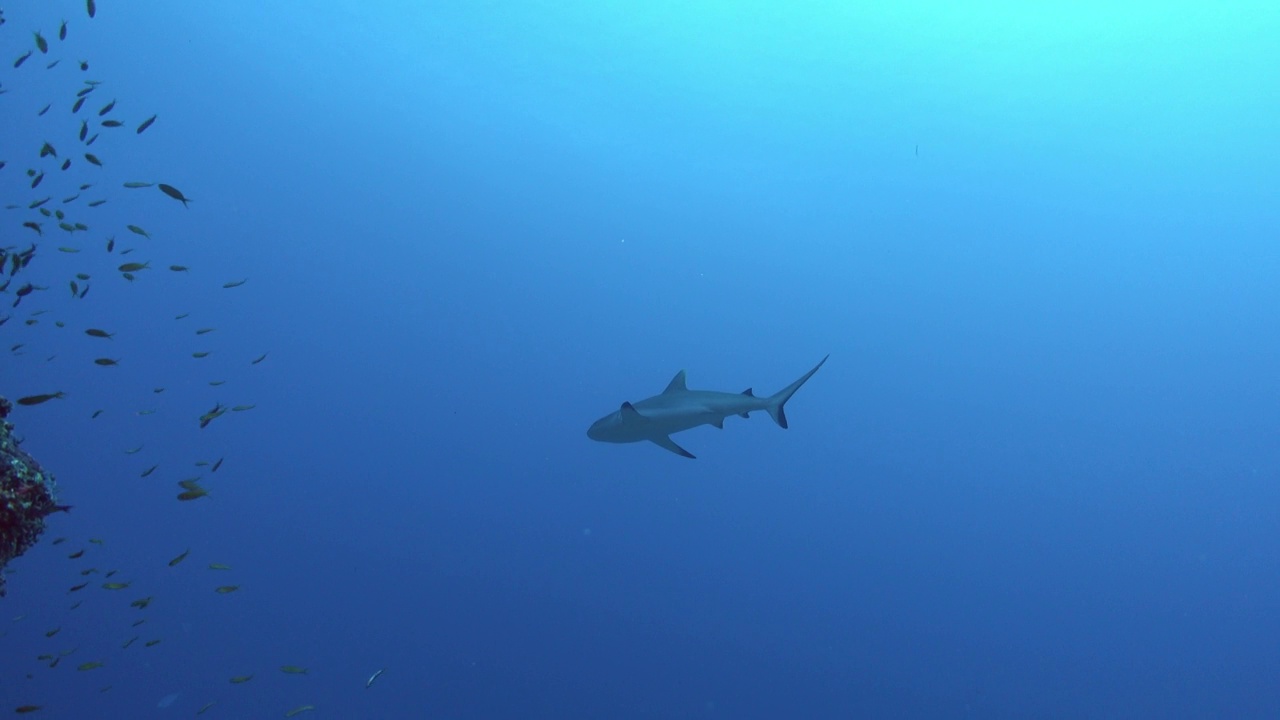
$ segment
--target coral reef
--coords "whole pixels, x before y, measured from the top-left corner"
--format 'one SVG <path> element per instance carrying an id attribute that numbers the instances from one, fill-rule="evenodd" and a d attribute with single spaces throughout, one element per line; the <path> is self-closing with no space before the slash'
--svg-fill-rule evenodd
<path id="1" fill-rule="evenodd" d="M 35 543 L 45 528 L 44 518 L 51 513 L 70 509 L 56 504 L 56 488 L 53 476 L 42 470 L 38 463 L 19 447 L 19 443 L 13 436 L 13 425 L 6 420 L 12 406 L 8 400 L 0 396 L 0 596 L 5 595 L 5 579 L 3 570 L 10 560 L 21 555 Z"/>

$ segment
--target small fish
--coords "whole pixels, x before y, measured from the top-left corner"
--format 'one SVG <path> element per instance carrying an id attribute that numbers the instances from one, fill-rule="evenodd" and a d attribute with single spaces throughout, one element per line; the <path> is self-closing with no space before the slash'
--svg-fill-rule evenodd
<path id="1" fill-rule="evenodd" d="M 181 265 L 172 265 L 168 267 L 171 271 L 178 272 L 189 272 L 189 267 Z"/>
<path id="2" fill-rule="evenodd" d="M 131 624 L 131 627 L 137 627 L 146 622 L 146 621 L 145 617 L 144 619 L 140 619 L 135 621 Z"/>
<path id="3" fill-rule="evenodd" d="M 126 649 L 132 645 L 140 637 L 135 635 L 126 641 L 122 644 L 122 649 Z"/>
<path id="4" fill-rule="evenodd" d="M 212 420 L 219 417 L 227 412 L 227 409 L 219 403 L 215 405 L 215 407 L 200 417 L 200 427 L 203 428 L 207 426 Z"/>
<path id="5" fill-rule="evenodd" d="M 99 136 L 100 134 L 96 133 L 89 138 L 89 139 L 85 141 L 85 146 L 90 146 L 94 144 Z"/>
<path id="6" fill-rule="evenodd" d="M 106 251 L 109 253 L 113 251 L 115 246 L 115 240 L 113 236 L 108 238 L 106 245 Z"/>
<path id="7" fill-rule="evenodd" d="M 102 585 L 103 588 L 109 590 L 117 590 L 126 589 L 131 584 L 127 582 L 123 583 L 117 582 L 109 582 Z"/>
<path id="8" fill-rule="evenodd" d="M 125 188 L 133 189 L 151 187 L 155 183 L 136 181 L 132 181 L 123 183 Z"/>
<path id="9" fill-rule="evenodd" d="M 385 672 L 386 668 L 383 668 L 378 670 L 370 676 L 366 683 L 366 689 L 369 689 L 376 680 Z"/>
<path id="10" fill-rule="evenodd" d="M 49 142 L 44 142 L 38 156 L 42 158 L 50 155 L 56 158 L 57 156 L 56 150 Z"/>
<path id="11" fill-rule="evenodd" d="M 61 252 L 70 254 L 79 253 L 81 249 L 71 247 L 67 247 L 63 246 L 65 247 L 60 247 L 57 249 Z"/>
<path id="12" fill-rule="evenodd" d="M 85 329 L 85 334 L 95 337 L 110 339 L 114 337 L 114 333 L 109 333 L 103 330 L 95 328 Z"/>
<path id="13" fill-rule="evenodd" d="M 94 411 L 91 415 L 91 419 L 95 419 L 102 414 L 103 410 L 99 409 Z"/>
<path id="14" fill-rule="evenodd" d="M 136 130 L 136 134 L 140 134 L 150 127 L 157 119 L 157 115 L 153 115 L 145 120 L 140 124 Z"/>
<path id="15" fill-rule="evenodd" d="M 207 357 L 212 353 L 209 351 L 201 351 L 199 352 L 193 352 L 191 357 L 199 359 Z"/>
<path id="16" fill-rule="evenodd" d="M 104 666 L 104 662 L 100 661 L 92 661 L 90 662 L 83 663 L 77 667 L 77 671 L 87 671 L 100 668 Z"/>
<path id="17" fill-rule="evenodd" d="M 161 642 L 161 639 L 154 639 L 144 643 L 144 647 L 153 647 Z"/>
<path id="18" fill-rule="evenodd" d="M 151 475 L 154 471 L 158 469 L 158 465 L 153 465 L 141 473 L 140 477 L 145 478 Z"/>
<path id="19" fill-rule="evenodd" d="M 185 318 L 189 316 L 191 314 L 189 313 L 185 313 L 175 316 L 175 320 L 180 320 Z"/>
<path id="20" fill-rule="evenodd" d="M 104 578 L 109 578 L 115 575 L 118 571 L 113 569 L 108 571 L 104 574 Z"/>
<path id="21" fill-rule="evenodd" d="M 188 549 L 183 552 L 169 561 L 168 564 L 169 567 L 173 567 L 185 560 L 189 554 L 190 550 Z"/>
<path id="22" fill-rule="evenodd" d="M 39 116 L 44 116 L 51 107 L 51 104 L 48 104 L 42 108 L 37 114 Z"/>
<path id="23" fill-rule="evenodd" d="M 89 65 L 87 61 L 82 60 L 78 62 L 81 72 L 89 70 Z"/>
<path id="24" fill-rule="evenodd" d="M 213 381 L 209 381 L 209 386 L 220 386 L 225 384 L 226 380 L 217 380 Z"/>
<path id="25" fill-rule="evenodd" d="M 24 227 L 31 229 L 35 231 L 42 236 L 43 232 L 40 224 L 32 221 L 25 221 L 23 224 Z"/>
<path id="26" fill-rule="evenodd" d="M 215 588 L 215 592 L 221 594 L 226 594 L 231 593 L 236 591 L 241 587 L 238 585 L 226 585 Z"/>
<path id="27" fill-rule="evenodd" d="M 59 40 L 65 40 L 67 35 L 67 23 L 64 19 L 61 24 L 59 31 Z"/>
<path id="28" fill-rule="evenodd" d="M 136 234 L 150 239 L 150 235 L 142 228 L 138 226 L 134 225 L 127 225 L 127 229 Z"/>
<path id="29" fill-rule="evenodd" d="M 281 671 L 288 674 L 308 674 L 308 669 L 304 667 L 289 665 L 282 665 L 280 668 Z"/>
<path id="30" fill-rule="evenodd" d="M 120 121 L 112 119 L 102 121 L 100 124 L 104 127 L 111 128 L 119 127 L 124 124 Z"/>
<path id="31" fill-rule="evenodd" d="M 285 717 L 293 717 L 304 712 L 313 711 L 316 709 L 314 705 L 302 705 L 285 712 Z"/>
<path id="32" fill-rule="evenodd" d="M 83 602 L 83 599 L 72 604 L 69 608 L 70 610 L 74 610 L 81 606 Z"/>
<path id="33" fill-rule="evenodd" d="M 163 387 L 157 387 L 152 389 L 154 394 L 159 394 L 165 392 L 165 388 Z"/>
<path id="34" fill-rule="evenodd" d="M 33 51 L 29 50 L 26 53 L 17 58 L 13 64 L 13 68 L 20 68 L 23 63 L 33 54 Z"/>
<path id="35" fill-rule="evenodd" d="M 86 0 L 86 7 L 88 15 L 91 19 L 95 17 L 96 13 L 96 4 L 95 0 Z"/>
<path id="36" fill-rule="evenodd" d="M 96 545 L 101 546 L 105 545 L 105 541 L 100 538 L 91 538 L 87 541 Z"/>
<path id="37" fill-rule="evenodd" d="M 247 278 L 241 280 L 224 283 L 223 288 L 227 289 L 232 288 L 238 287 L 243 285 L 247 282 Z"/>
<path id="38" fill-rule="evenodd" d="M 85 551 L 83 549 L 72 553 L 67 557 L 70 559 L 78 559 L 84 555 Z"/>
<path id="39" fill-rule="evenodd" d="M 99 110 L 98 115 L 103 116 L 109 113 L 114 107 L 117 101 L 113 99 L 113 100 Z"/>
<path id="40" fill-rule="evenodd" d="M 73 105 L 72 110 L 71 110 L 73 114 L 77 113 L 81 108 L 86 100 L 86 96 L 81 96 Z"/>
<path id="41" fill-rule="evenodd" d="M 203 328 L 195 330 L 195 335 L 201 335 L 213 332 L 216 328 Z"/>
<path id="42" fill-rule="evenodd" d="M 243 675 L 237 676 L 230 678 L 230 683 L 235 684 L 240 684 L 245 683 L 251 680 L 255 676 L 252 674 L 247 675 Z"/>
<path id="43" fill-rule="evenodd" d="M 256 404 L 251 404 L 247 405 L 238 405 L 231 408 L 232 411 L 238 412 L 247 411 L 256 408 Z"/>
<path id="44" fill-rule="evenodd" d="M 174 199 L 181 201 L 185 207 L 188 207 L 189 198 L 185 197 L 183 193 L 175 187 L 160 182 L 157 187 L 165 194 Z"/>
<path id="45" fill-rule="evenodd" d="M 197 715 L 201 715 L 205 712 L 210 709 L 218 703 L 216 701 L 212 701 L 207 703 L 197 710 L 195 714 Z"/>
<path id="46" fill-rule="evenodd" d="M 220 458 L 215 462 L 213 463 L 210 472 L 213 473 L 219 469 L 223 462 L 224 458 Z"/>
<path id="47" fill-rule="evenodd" d="M 152 596 L 148 596 L 131 602 L 130 607 L 136 607 L 140 609 L 145 609 L 149 605 L 152 600 Z"/>
<path id="48" fill-rule="evenodd" d="M 41 404 L 54 399 L 60 399 L 65 397 L 65 393 L 61 391 L 49 394 L 42 394 L 23 397 L 18 399 L 18 404 L 25 406 L 32 406 Z"/>
<path id="49" fill-rule="evenodd" d="M 94 360 L 95 364 L 105 367 L 112 367 L 118 365 L 118 359 L 102 358 L 98 358 Z"/>
<path id="50" fill-rule="evenodd" d="M 84 156 L 87 161 L 96 166 L 102 167 L 102 163 L 94 154 L 90 153 L 85 153 Z"/>
<path id="51" fill-rule="evenodd" d="M 138 447 L 126 450 L 125 453 L 130 455 L 135 454 L 141 451 L 144 446 L 138 446 Z"/>
<path id="52" fill-rule="evenodd" d="M 58 627 L 54 628 L 45 632 L 45 637 L 52 637 L 59 633 L 62 627 Z"/>
<path id="53" fill-rule="evenodd" d="M 220 563 L 211 563 L 208 567 L 212 570 L 231 570 L 232 568 L 228 565 Z"/>
<path id="54" fill-rule="evenodd" d="M 95 200 L 88 203 L 88 207 L 97 207 L 104 204 L 108 201 L 104 199 L 98 199 L 100 200 Z"/>
<path id="55" fill-rule="evenodd" d="M 51 541 L 51 545 L 57 545 L 66 542 L 67 538 L 63 537 L 58 537 Z"/>
<path id="56" fill-rule="evenodd" d="M 147 410 L 141 410 L 136 413 L 139 416 L 143 416 L 153 414 L 157 411 L 153 409 Z"/>
<path id="57" fill-rule="evenodd" d="M 189 501 L 208 496 L 208 492 L 204 488 L 198 487 L 197 488 L 185 490 L 177 495 L 177 499 L 180 501 Z"/>
<path id="58" fill-rule="evenodd" d="M 139 272 L 146 269 L 149 269 L 149 262 L 140 263 L 134 262 L 125 263 L 118 266 L 118 271 L 125 273 L 132 273 Z"/>
<path id="59" fill-rule="evenodd" d="M 15 714 L 29 714 L 38 711 L 43 707 L 40 705 L 29 704 L 27 705 L 22 705 L 15 708 Z"/>
<path id="60" fill-rule="evenodd" d="M 267 358 L 267 353 L 262 354 L 262 355 L 251 361 L 251 364 L 258 364 Z"/>

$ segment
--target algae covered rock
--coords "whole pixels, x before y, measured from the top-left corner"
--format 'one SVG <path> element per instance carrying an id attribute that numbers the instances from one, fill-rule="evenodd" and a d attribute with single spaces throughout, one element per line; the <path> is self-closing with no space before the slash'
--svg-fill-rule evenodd
<path id="1" fill-rule="evenodd" d="M 6 420 L 12 406 L 8 400 L 0 396 L 0 572 L 9 561 L 21 555 L 35 543 L 45 528 L 44 518 L 53 512 L 66 511 L 69 507 L 56 504 L 56 488 L 53 476 L 44 471 L 34 459 L 20 448 L 13 434 L 13 425 Z M 0 596 L 5 595 L 5 577 L 0 573 Z"/>

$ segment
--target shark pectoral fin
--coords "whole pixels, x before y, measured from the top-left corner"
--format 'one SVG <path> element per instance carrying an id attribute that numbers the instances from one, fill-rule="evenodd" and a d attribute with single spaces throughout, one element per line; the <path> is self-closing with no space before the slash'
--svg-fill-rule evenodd
<path id="1" fill-rule="evenodd" d="M 650 438 L 650 440 L 661 447 L 681 456 L 696 460 L 696 457 L 678 445 L 667 436 Z"/>
<path id="2" fill-rule="evenodd" d="M 744 412 L 740 413 L 740 416 L 744 418 L 749 418 L 749 412 Z"/>
<path id="3" fill-rule="evenodd" d="M 624 420 L 646 420 L 643 415 L 640 414 L 630 402 L 623 402 L 620 408 L 620 413 Z"/>
<path id="4" fill-rule="evenodd" d="M 724 429 L 724 418 L 719 418 L 710 422 L 715 427 L 719 429 Z"/>

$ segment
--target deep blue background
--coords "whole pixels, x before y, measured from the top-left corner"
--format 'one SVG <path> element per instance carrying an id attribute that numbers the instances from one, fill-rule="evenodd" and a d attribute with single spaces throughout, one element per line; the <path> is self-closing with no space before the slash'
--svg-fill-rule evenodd
<path id="1" fill-rule="evenodd" d="M 901 4 L 885 10 L 822 2 L 349 4 L 109 2 L 89 21 L 80 2 L 8 3 L 0 36 L 0 140 L 3 246 L 27 246 L 30 200 L 96 186 L 65 208 L 92 228 L 68 237 L 48 224 L 36 261 L 19 279 L 44 285 L 0 331 L 0 393 L 12 397 L 63 389 L 69 397 L 10 416 L 75 510 L 52 518 L 45 541 L 15 565 L 0 623 L 0 709 L 34 702 L 48 718 L 185 716 L 216 699 L 204 717 L 273 717 L 304 703 L 319 717 L 433 718 L 1266 717 L 1280 716 L 1280 374 L 1280 76 L 1280 8 L 1272 3 Z M 653 447 L 592 444 L 584 430 L 598 416 L 658 392 L 683 367 L 694 389 L 777 391 L 830 352 L 831 360 L 788 405 L 789 432 L 758 416 L 680 435 L 696 462 Z M 127 123 L 93 145 L 105 168 L 81 163 L 74 133 L 110 97 Z M 22 174 L 47 140 L 77 163 L 33 192 Z M 85 567 L 116 568 L 131 588 L 66 594 Z M 222 456 L 207 499 L 179 504 L 176 482 Z M 69 39 L 13 70 L 36 28 L 51 38 L 67 17 Z M 123 190 L 129 180 L 170 182 L 194 199 L 188 210 L 152 189 Z M 257 405 L 198 429 L 197 418 L 216 403 Z M 68 108 L 85 77 L 105 81 L 77 117 Z M 65 282 L 81 270 L 94 276 L 88 297 L 72 301 Z M 154 265 L 130 285 L 112 268 L 134 258 Z M 106 236 L 138 249 L 125 259 L 102 252 Z M 35 656 L 76 648 L 55 670 Z M 139 137 L 130 128 L 154 112 L 159 121 Z M 86 326 L 115 331 L 111 341 L 84 336 Z M 154 595 L 145 614 L 127 603 Z"/>

